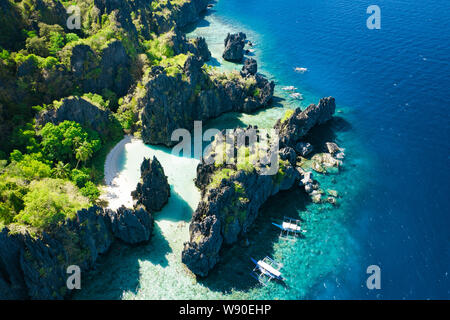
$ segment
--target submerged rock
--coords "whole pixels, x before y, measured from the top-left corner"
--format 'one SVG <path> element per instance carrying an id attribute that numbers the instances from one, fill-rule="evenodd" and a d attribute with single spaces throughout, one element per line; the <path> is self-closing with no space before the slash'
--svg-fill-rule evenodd
<path id="1" fill-rule="evenodd" d="M 338 191 L 330 189 L 326 191 L 328 192 L 327 193 L 331 196 L 337 198 L 339 195 Z"/>
<path id="2" fill-rule="evenodd" d="M 167 203 L 170 196 L 170 187 L 168 183 L 167 176 L 165 176 L 164 171 L 160 163 L 154 155 L 153 159 L 144 159 L 141 165 L 141 180 L 138 184 L 135 191 L 132 192 L 132 196 L 136 201 L 136 206 L 142 205 L 150 212 L 160 211 L 165 204 Z"/>
<path id="3" fill-rule="evenodd" d="M 337 201 L 335 197 L 327 197 L 327 202 L 333 205 L 337 205 Z"/>
<path id="4" fill-rule="evenodd" d="M 224 42 L 225 46 L 224 52 L 222 56 L 225 60 L 233 62 L 241 62 L 244 56 L 244 45 L 245 47 L 246 33 L 241 32 L 234 34 L 228 34 Z"/>

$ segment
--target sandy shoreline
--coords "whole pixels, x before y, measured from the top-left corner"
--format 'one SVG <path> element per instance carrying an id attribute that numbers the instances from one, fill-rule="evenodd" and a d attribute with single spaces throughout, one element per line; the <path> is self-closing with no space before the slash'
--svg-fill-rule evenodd
<path id="1" fill-rule="evenodd" d="M 108 154 L 105 161 L 104 168 L 104 181 L 107 186 L 111 185 L 115 177 L 117 176 L 119 171 L 118 166 L 118 157 L 122 152 L 126 144 L 131 142 L 134 136 L 130 135 L 125 135 L 123 139 L 117 143 L 114 147 Z"/>
<path id="2" fill-rule="evenodd" d="M 101 199 L 108 202 L 108 208 L 116 209 L 123 205 L 130 208 L 132 205 L 132 199 L 130 195 L 132 188 L 127 178 L 126 173 L 121 173 L 120 162 L 120 158 L 124 152 L 125 147 L 134 141 L 136 139 L 130 135 L 125 135 L 123 139 L 115 145 L 113 149 L 107 155 L 104 166 L 104 178 L 105 186 L 102 191 Z"/>

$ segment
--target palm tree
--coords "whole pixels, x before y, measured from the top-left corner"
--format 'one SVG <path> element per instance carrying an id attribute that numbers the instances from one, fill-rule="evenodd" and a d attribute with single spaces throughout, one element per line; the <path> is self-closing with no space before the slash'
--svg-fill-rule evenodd
<path id="1" fill-rule="evenodd" d="M 93 152 L 90 144 L 86 141 L 85 141 L 76 149 L 75 156 L 78 161 L 76 167 L 77 169 L 80 162 L 80 161 L 84 162 L 86 161 L 92 156 Z"/>
<path id="2" fill-rule="evenodd" d="M 53 174 L 54 174 L 56 178 L 60 178 L 64 179 L 67 178 L 70 171 L 70 166 L 69 164 L 65 164 L 61 161 L 59 161 L 53 170 Z"/>

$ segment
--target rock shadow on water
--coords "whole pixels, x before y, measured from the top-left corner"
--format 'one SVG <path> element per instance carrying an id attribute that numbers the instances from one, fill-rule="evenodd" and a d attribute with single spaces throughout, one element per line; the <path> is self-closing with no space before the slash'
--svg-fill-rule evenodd
<path id="1" fill-rule="evenodd" d="M 135 246 L 131 246 L 119 241 L 114 242 L 107 254 L 99 259 L 96 264 L 98 268 L 91 272 L 84 278 L 82 278 L 82 289 L 73 296 L 74 299 L 84 299 L 118 300 L 122 299 L 124 293 L 127 292 L 134 294 L 138 293 L 140 282 L 140 273 L 141 263 L 146 261 L 164 268 L 168 266 L 167 255 L 173 252 L 168 242 L 164 237 L 159 226 L 155 223 L 152 237 L 149 243 Z"/>
<path id="2" fill-rule="evenodd" d="M 172 222 L 180 222 L 178 221 L 188 222 L 192 219 L 192 209 L 186 201 L 182 197 L 182 196 L 173 190 L 173 186 L 171 186 L 171 193 L 169 201 L 161 212 L 157 212 L 153 214 L 154 218 L 157 220 L 166 220 Z"/>
<path id="3" fill-rule="evenodd" d="M 300 219 L 299 213 L 306 211 L 306 204 L 310 201 L 306 193 L 297 187 L 293 187 L 291 190 L 283 191 L 272 197 L 263 205 L 255 222 L 247 236 L 249 243 L 248 248 L 238 244 L 228 248 L 224 248 L 221 254 L 221 261 L 210 273 L 207 278 L 197 280 L 212 291 L 220 292 L 224 294 L 230 294 L 232 290 L 247 291 L 256 287 L 261 286 L 250 274 L 254 266 L 250 259 L 251 258 L 258 260 L 268 256 L 273 256 L 274 252 L 274 244 L 279 240 L 280 230 L 271 224 L 272 222 L 282 220 L 285 216 L 293 218 Z M 303 241 L 300 238 L 295 241 Z M 276 261 L 278 257 L 274 257 Z"/>
<path id="4" fill-rule="evenodd" d="M 325 148 L 325 142 L 336 142 L 339 146 L 339 142 L 335 140 L 337 140 L 337 132 L 346 132 L 351 130 L 352 128 L 351 124 L 343 118 L 338 116 L 335 116 L 329 121 L 323 124 L 313 127 L 309 132 L 302 140 L 308 142 L 312 144 L 314 148 L 314 153 L 326 151 Z"/>
<path id="5" fill-rule="evenodd" d="M 214 67 L 220 67 L 222 65 L 217 58 L 213 57 L 211 57 L 209 61 L 208 60 L 207 64 Z"/>
<path id="6" fill-rule="evenodd" d="M 198 20 L 194 22 L 187 25 L 180 29 L 182 32 L 187 34 L 192 32 L 197 28 L 209 27 L 210 26 L 210 22 L 204 18 L 211 15 L 217 12 L 218 11 L 214 9 L 214 6 L 217 2 L 218 1 L 209 1 L 209 5 L 213 5 L 213 6 L 208 8 L 200 13 L 199 18 Z"/>

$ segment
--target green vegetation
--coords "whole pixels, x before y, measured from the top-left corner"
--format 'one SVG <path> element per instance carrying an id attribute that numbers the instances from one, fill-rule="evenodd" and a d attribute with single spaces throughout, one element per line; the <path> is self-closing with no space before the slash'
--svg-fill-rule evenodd
<path id="1" fill-rule="evenodd" d="M 236 172 L 236 171 L 232 169 L 226 168 L 222 168 L 224 169 L 216 170 L 211 179 L 211 181 L 208 187 L 210 188 L 208 189 L 217 188 L 224 179 L 228 179 L 237 173 Z"/>
<path id="2" fill-rule="evenodd" d="M 273 176 L 276 184 L 280 184 L 282 182 L 286 175 L 286 167 L 289 166 L 289 161 L 285 160 L 283 160 L 279 158 L 278 160 L 279 162 L 279 168 L 277 174 Z"/>
<path id="3" fill-rule="evenodd" d="M 39 181 L 33 181 L 29 186 L 29 192 L 23 198 L 23 203 L 24 207 L 14 219 L 18 222 L 30 225 L 42 229 L 47 229 L 54 224 L 62 221 L 67 218 L 73 218 L 76 211 L 88 206 L 89 204 L 88 200 L 82 196 L 77 188 L 70 182 L 59 179 L 47 179 Z"/>
<path id="4" fill-rule="evenodd" d="M 93 183 L 95 176 L 95 167 L 88 166 L 92 158 L 99 150 L 101 146 L 101 141 L 95 132 L 89 132 L 82 128 L 80 124 L 70 121 L 65 121 L 57 125 L 48 122 L 39 132 L 35 132 L 30 124 L 14 131 L 14 142 L 17 147 L 10 155 L 9 163 L 5 160 L 0 161 L 0 224 L 5 225 L 17 223 L 42 230 L 46 230 L 56 223 L 73 216 L 77 210 L 87 207 L 98 199 L 100 192 L 97 186 Z"/>
<path id="5" fill-rule="evenodd" d="M 183 68 L 186 61 L 188 57 L 188 55 L 184 54 L 179 54 L 179 55 L 169 58 L 163 59 L 160 63 L 161 66 L 163 66 L 165 71 L 168 76 L 175 76 L 183 72 Z"/>
<path id="6" fill-rule="evenodd" d="M 76 159 L 76 167 L 77 169 L 80 162 L 85 162 L 90 159 L 95 152 L 99 150 L 101 146 L 101 142 L 98 136 L 95 132 L 88 132 L 82 128 L 80 124 L 72 121 L 65 121 L 57 125 L 48 122 L 40 132 L 42 139 L 40 145 L 43 152 L 50 161 L 61 161 L 71 163 L 73 164 Z"/>
<path id="7" fill-rule="evenodd" d="M 143 44 L 146 53 L 152 64 L 159 64 L 163 59 L 170 58 L 174 56 L 174 51 L 172 47 L 173 45 L 169 40 L 171 35 L 167 33 L 158 37 L 155 35 L 152 36 L 155 37 L 151 40 L 144 41 Z"/>
<path id="8" fill-rule="evenodd" d="M 295 110 L 291 109 L 288 109 L 285 113 L 282 119 L 281 118 L 281 123 L 283 123 L 289 119 L 294 114 Z"/>
<path id="9" fill-rule="evenodd" d="M 110 107 L 110 100 L 106 100 L 105 102 L 104 98 L 100 95 L 95 93 L 85 93 L 82 97 L 89 101 L 93 104 L 97 106 L 102 109 L 109 109 Z M 114 99 L 115 94 L 113 92 L 112 95 L 114 95 L 112 98 Z"/>
<path id="10" fill-rule="evenodd" d="M 0 226 L 8 225 L 15 230 L 32 230 L 37 233 L 73 216 L 77 210 L 97 202 L 100 195 L 98 185 L 102 182 L 104 161 L 109 150 L 123 136 L 123 132 L 139 134 L 138 101 L 146 92 L 143 84 L 151 66 L 158 65 L 163 67 L 167 75 L 174 77 L 184 74 L 183 68 L 189 54 L 174 55 L 178 48 L 174 48 L 174 30 L 161 34 L 153 26 L 156 19 L 162 18 L 171 27 L 175 27 L 174 19 L 178 9 L 189 0 L 176 0 L 150 1 L 138 5 L 130 3 L 131 15 L 124 11 L 119 21 L 117 9 L 108 14 L 101 13 L 92 0 L 51 1 L 25 0 L 5 0 L 0 13 L 0 76 L 2 84 L 0 88 L 0 132 L 3 138 L 0 148 Z M 114 129 L 108 128 L 109 136 L 101 136 L 80 124 L 68 120 L 58 124 L 47 123 L 41 127 L 35 126 L 37 113 L 60 107 L 64 99 L 71 96 L 82 97 L 102 109 L 111 109 Z M 114 86 L 96 89 L 96 85 L 85 85 L 99 79 L 104 69 L 102 63 L 103 50 L 119 39 L 130 59 L 129 67 L 121 67 L 114 75 Z M 81 10 L 82 30 L 69 31 L 62 16 L 60 3 L 66 8 L 71 5 L 78 5 Z M 115 93 L 116 84 L 122 84 L 126 74 L 130 74 L 136 88 L 134 96 L 123 96 L 123 91 Z M 78 45 L 86 45 L 86 57 L 80 58 L 84 65 L 78 70 L 72 66 L 73 49 Z M 221 173 L 230 178 L 234 170 L 224 168 Z M 224 76 L 239 81 L 238 73 Z M 249 81 L 241 84 L 250 88 L 253 84 Z M 200 86 L 195 89 L 196 95 L 202 90 Z M 206 67 L 210 72 L 215 69 Z"/>

